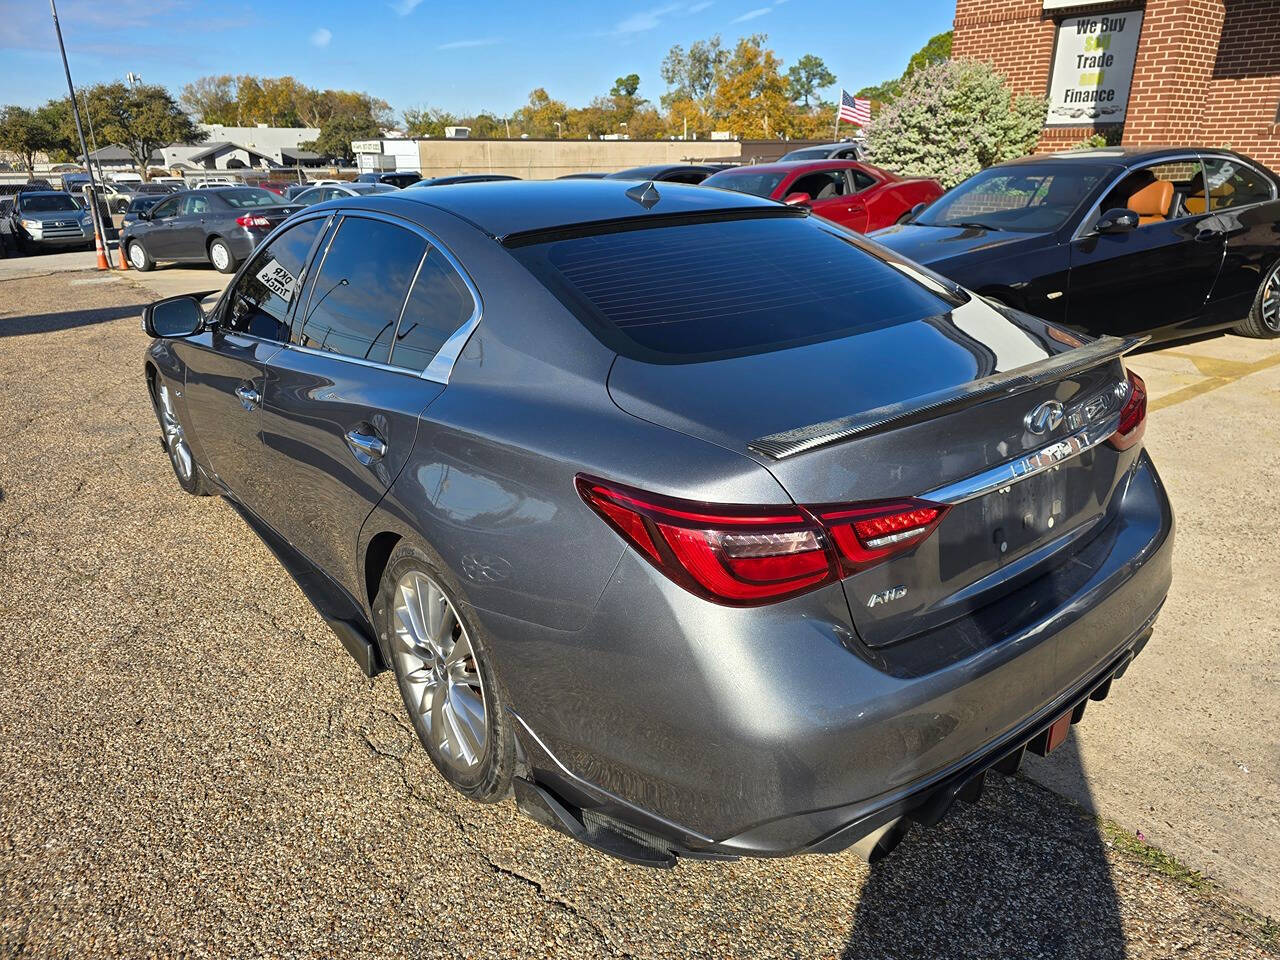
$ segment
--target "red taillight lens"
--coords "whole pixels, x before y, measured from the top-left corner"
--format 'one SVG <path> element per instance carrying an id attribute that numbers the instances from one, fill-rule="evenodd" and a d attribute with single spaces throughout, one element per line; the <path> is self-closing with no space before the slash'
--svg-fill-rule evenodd
<path id="1" fill-rule="evenodd" d="M 272 225 L 266 217 L 250 214 L 240 216 L 236 219 L 236 223 L 242 227 L 251 228 L 268 228 Z"/>
<path id="2" fill-rule="evenodd" d="M 1128 396 L 1122 409 L 1117 430 L 1109 439 L 1109 443 L 1118 450 L 1126 450 L 1140 442 L 1145 431 L 1147 408 L 1147 394 L 1144 380 L 1130 369 L 1128 376 L 1130 386 Z"/>
<path id="3" fill-rule="evenodd" d="M 829 531 L 840 552 L 843 575 L 855 573 L 881 562 L 895 554 L 907 551 L 932 534 L 947 511 L 947 506 L 914 499 L 905 499 L 817 509 L 817 515 Z"/>
<path id="4" fill-rule="evenodd" d="M 773 602 L 802 593 L 874 565 L 925 540 L 940 521 L 946 506 L 907 500 L 824 508 L 724 506 L 696 503 L 652 494 L 579 475 L 576 482 L 581 496 L 627 541 L 664 574 L 687 589 L 717 603 L 744 606 Z"/>

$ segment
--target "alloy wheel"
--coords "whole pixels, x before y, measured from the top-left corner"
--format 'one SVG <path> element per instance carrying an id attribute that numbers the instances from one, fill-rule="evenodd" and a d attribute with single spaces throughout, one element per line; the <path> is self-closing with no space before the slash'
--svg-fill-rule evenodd
<path id="1" fill-rule="evenodd" d="M 1260 305 L 1261 317 L 1265 326 L 1272 331 L 1280 331 L 1280 263 L 1272 271 L 1264 287 Z"/>
<path id="2" fill-rule="evenodd" d="M 194 466 L 193 458 L 181 424 L 176 414 L 168 387 L 162 384 L 159 389 L 161 423 L 166 446 L 176 471 L 184 482 L 190 480 Z"/>
<path id="3" fill-rule="evenodd" d="M 420 571 L 410 570 L 397 582 L 393 610 L 394 652 L 410 692 L 405 698 L 418 716 L 436 753 L 451 767 L 462 773 L 474 771 L 485 757 L 488 736 L 487 695 L 471 641 L 451 601 L 435 581 Z"/>

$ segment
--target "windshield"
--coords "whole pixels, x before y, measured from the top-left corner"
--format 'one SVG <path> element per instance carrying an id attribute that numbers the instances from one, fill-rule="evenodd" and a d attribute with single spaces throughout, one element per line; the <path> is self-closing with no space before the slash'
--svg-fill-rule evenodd
<path id="1" fill-rule="evenodd" d="M 78 210 L 77 206 L 69 195 L 59 194 L 50 194 L 40 195 L 26 195 L 20 198 L 18 205 L 19 210 L 29 213 L 71 211 Z"/>
<path id="2" fill-rule="evenodd" d="M 142 195 L 132 200 L 128 208 L 129 212 L 136 212 L 147 209 L 155 205 L 162 200 L 165 196 L 147 195 Z"/>
<path id="3" fill-rule="evenodd" d="M 782 157 L 782 161 L 790 162 L 791 161 L 827 159 L 831 151 L 831 148 L 825 147 L 819 147 L 796 150 L 788 153 Z"/>
<path id="4" fill-rule="evenodd" d="M 735 171 L 716 174 L 703 181 L 703 186 L 715 187 L 768 198 L 778 186 L 786 174 L 780 173 L 742 173 Z"/>
<path id="5" fill-rule="evenodd" d="M 993 167 L 976 174 L 950 190 L 919 214 L 912 222 L 919 225 L 973 227 L 1018 232 L 1041 232 L 1054 230 L 1062 226 L 1081 205 L 1111 168 L 1107 166 L 1078 163 L 1028 163 L 1002 167 Z"/>
<path id="6" fill-rule="evenodd" d="M 280 205 L 282 201 L 277 195 L 267 190 L 259 188 L 233 188 L 219 190 L 217 195 L 233 208 L 252 208 L 274 206 Z"/>

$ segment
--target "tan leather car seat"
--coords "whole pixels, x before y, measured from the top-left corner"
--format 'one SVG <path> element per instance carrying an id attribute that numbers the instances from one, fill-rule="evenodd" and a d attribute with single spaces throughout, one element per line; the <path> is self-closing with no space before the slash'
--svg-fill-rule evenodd
<path id="1" fill-rule="evenodd" d="M 1206 203 L 1203 174 L 1197 172 L 1188 183 L 1187 190 L 1183 200 L 1187 213 L 1194 215 L 1206 213 Z"/>
<path id="2" fill-rule="evenodd" d="M 1139 215 L 1140 226 L 1167 220 L 1174 194 L 1174 186 L 1170 181 L 1157 180 L 1129 194 L 1127 207 Z"/>

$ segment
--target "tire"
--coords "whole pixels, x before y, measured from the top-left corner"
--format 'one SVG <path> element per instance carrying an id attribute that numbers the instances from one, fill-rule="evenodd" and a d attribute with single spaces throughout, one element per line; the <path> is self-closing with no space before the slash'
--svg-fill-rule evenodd
<path id="1" fill-rule="evenodd" d="M 221 238 L 215 238 L 210 241 L 208 248 L 209 259 L 211 263 L 220 273 L 227 274 L 234 273 L 238 266 L 238 260 L 226 242 Z"/>
<path id="2" fill-rule="evenodd" d="M 155 263 L 141 242 L 137 240 L 130 240 L 127 244 L 127 253 L 130 267 L 141 272 L 147 272 L 154 269 Z"/>
<path id="3" fill-rule="evenodd" d="M 186 440 L 184 430 L 172 401 L 172 395 L 168 387 L 157 377 L 153 387 L 153 400 L 162 431 L 162 441 L 179 484 L 185 492 L 194 496 L 208 496 L 217 492 L 201 471 Z"/>
<path id="4" fill-rule="evenodd" d="M 1258 290 L 1247 318 L 1235 327 L 1234 331 L 1240 335 L 1262 339 L 1272 339 L 1280 337 L 1280 262 L 1277 262 L 1266 275 Z"/>
<path id="5" fill-rule="evenodd" d="M 515 767 L 515 741 L 502 693 L 493 672 L 490 655 L 476 629 L 462 617 L 462 606 L 446 583 L 452 583 L 422 549 L 402 541 L 390 555 L 373 605 L 374 621 L 390 660 L 404 704 L 423 747 L 445 780 L 465 796 L 480 802 L 497 802 L 509 795 Z"/>

